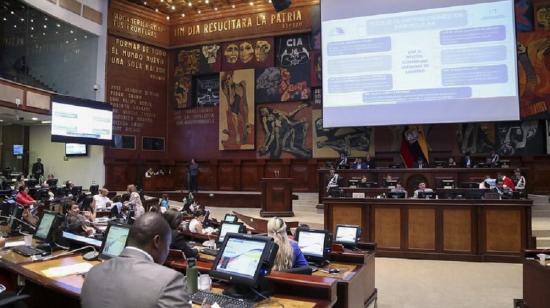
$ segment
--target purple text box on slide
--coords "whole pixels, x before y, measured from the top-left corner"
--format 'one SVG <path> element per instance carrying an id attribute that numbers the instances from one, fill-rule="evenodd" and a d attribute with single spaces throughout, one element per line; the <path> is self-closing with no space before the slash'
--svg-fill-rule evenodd
<path id="1" fill-rule="evenodd" d="M 408 90 L 388 91 L 381 91 L 366 93 L 363 94 L 363 103 L 382 103 L 389 102 L 400 103 L 415 102 L 436 101 L 440 101 L 456 99 L 463 99 L 470 98 L 472 94 L 472 91 L 470 87 L 458 87 L 454 88 L 440 88 Z"/>
<path id="2" fill-rule="evenodd" d="M 391 37 L 380 37 L 378 38 L 372 38 L 366 39 L 335 42 L 328 43 L 327 50 L 328 56 L 334 56 L 349 55 L 366 53 L 377 52 L 385 52 L 391 50 Z"/>
<path id="3" fill-rule="evenodd" d="M 363 56 L 348 58 L 332 58 L 328 60 L 328 66 L 327 64 L 329 74 L 340 74 L 355 73 L 355 74 L 360 72 L 367 73 L 385 71 L 390 71 L 392 68 L 392 56 L 387 54 L 377 55 Z"/>
<path id="4" fill-rule="evenodd" d="M 474 85 L 485 84 L 506 83 L 508 80 L 508 70 L 506 65 L 502 64 L 502 65 L 481 66 L 475 67 L 467 67 L 443 69 L 442 72 L 442 84 L 445 86 Z"/>
<path id="5" fill-rule="evenodd" d="M 328 79 L 328 93 L 332 94 L 335 93 L 347 93 L 351 92 L 374 91 L 388 90 L 392 89 L 393 85 L 393 80 L 391 74 L 379 74 L 375 75 L 367 75 L 347 77 L 331 78 Z"/>
<path id="6" fill-rule="evenodd" d="M 467 63 L 478 63 L 483 62 L 502 61 L 506 60 L 507 56 L 507 51 L 506 46 L 502 45 L 496 46 L 490 46 L 476 47 L 456 49 L 447 49 L 441 51 L 441 63 L 445 65 Z"/>
<path id="7" fill-rule="evenodd" d="M 415 15 L 390 17 L 376 19 L 367 21 L 366 27 L 368 35 L 383 35 L 388 34 L 441 29 L 450 28 L 462 27 L 467 25 L 467 14 L 465 10 L 457 10 L 453 11 L 435 13 L 419 14 Z"/>
<path id="8" fill-rule="evenodd" d="M 464 29 L 450 30 L 440 31 L 440 44 L 443 45 L 464 44 L 471 43 L 483 42 L 496 41 L 501 41 L 506 39 L 506 30 L 505 26 L 501 25 L 493 26 L 470 28 Z"/>

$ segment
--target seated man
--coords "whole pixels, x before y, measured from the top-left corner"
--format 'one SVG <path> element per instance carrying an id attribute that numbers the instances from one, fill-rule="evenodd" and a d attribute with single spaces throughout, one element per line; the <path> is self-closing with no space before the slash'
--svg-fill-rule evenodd
<path id="1" fill-rule="evenodd" d="M 426 187 L 426 183 L 425 182 L 421 182 L 418 184 L 418 188 L 414 193 L 413 198 L 417 199 L 419 194 L 419 193 L 428 192 L 428 193 L 433 192 L 433 190 L 429 188 Z"/>
<path id="2" fill-rule="evenodd" d="M 16 201 L 17 203 L 22 205 L 27 208 L 30 207 L 32 208 L 35 205 L 37 205 L 37 201 L 32 198 L 29 194 L 29 190 L 27 186 L 23 185 L 18 188 L 18 192 L 16 196 Z"/>
<path id="3" fill-rule="evenodd" d="M 405 194 L 405 198 L 407 198 L 408 194 L 407 192 L 402 186 L 400 182 L 397 182 L 395 187 L 391 189 L 391 192 L 404 192 Z"/>
<path id="4" fill-rule="evenodd" d="M 365 169 L 368 167 L 364 166 L 364 165 L 361 158 L 356 158 L 356 159 L 352 165 L 352 169 Z"/>
<path id="5" fill-rule="evenodd" d="M 497 179 L 496 185 L 492 190 L 500 195 L 501 199 L 508 199 L 512 198 L 512 194 L 513 190 L 509 187 L 508 188 L 500 178 L 498 181 Z"/>
<path id="6" fill-rule="evenodd" d="M 172 237 L 172 232 L 167 222 L 158 213 L 145 213 L 139 217 L 131 227 L 128 238 L 128 243 L 120 256 L 94 266 L 87 274 L 81 292 L 81 307 L 86 308 L 109 307 L 129 308 L 146 307 L 191 307 L 182 274 L 162 265 L 166 262 Z"/>
<path id="7" fill-rule="evenodd" d="M 336 194 L 340 185 L 340 178 L 338 174 L 336 173 L 335 173 L 334 169 L 331 169 L 330 172 L 330 176 L 329 174 L 330 179 L 327 185 L 326 190 L 329 195 L 332 196 Z"/>
<path id="8" fill-rule="evenodd" d="M 95 233 L 95 229 L 91 225 L 91 213 L 86 211 L 85 210 L 84 215 L 80 214 L 80 209 L 77 203 L 73 201 L 70 201 L 69 209 L 68 209 L 65 220 L 65 231 L 84 236 L 91 235 Z"/>

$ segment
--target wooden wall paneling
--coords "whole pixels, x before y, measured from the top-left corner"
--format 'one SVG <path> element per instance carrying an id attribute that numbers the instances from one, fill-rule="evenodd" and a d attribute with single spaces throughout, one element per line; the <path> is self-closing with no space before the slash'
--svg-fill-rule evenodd
<path id="1" fill-rule="evenodd" d="M 374 240 L 380 249 L 381 248 L 400 249 L 401 245 L 401 211 L 399 207 L 392 207 L 374 206 Z"/>
<path id="2" fill-rule="evenodd" d="M 213 165 L 207 162 L 202 162 L 198 161 L 199 167 L 199 173 L 197 183 L 198 181 L 198 190 L 216 190 L 216 182 L 217 174 L 216 165 Z"/>
<path id="3" fill-rule="evenodd" d="M 240 185 L 242 190 L 247 191 L 260 191 L 260 182 L 261 178 L 260 173 L 261 173 L 256 162 L 252 161 L 247 161 L 242 163 L 241 168 L 241 183 Z"/>
<path id="4" fill-rule="evenodd" d="M 435 208 L 418 207 L 408 207 L 408 249 L 414 250 L 418 249 L 423 250 L 436 250 L 436 212 Z"/>
<path id="5" fill-rule="evenodd" d="M 521 209 L 517 208 L 505 209 L 497 209 L 489 207 L 484 208 L 485 218 L 485 251 L 490 252 L 519 253 L 522 247 L 522 225 L 521 220 L 522 216 Z"/>
<path id="6" fill-rule="evenodd" d="M 236 176 L 234 163 L 230 161 L 221 161 L 218 165 L 217 172 L 218 184 L 216 189 L 215 185 L 212 189 L 217 190 L 238 190 L 237 188 L 239 181 L 238 177 Z"/>
<path id="7" fill-rule="evenodd" d="M 364 224 L 362 209 L 363 210 L 364 206 L 360 204 L 351 204 L 341 205 L 331 208 L 331 214 L 332 220 L 330 225 L 332 229 L 328 230 L 334 234 L 335 234 L 336 225 L 340 224 L 344 224 L 359 225 L 363 230 L 367 227 Z"/>
<path id="8" fill-rule="evenodd" d="M 106 175 L 106 185 L 108 189 L 113 190 L 125 191 L 128 184 L 137 183 L 137 166 L 130 162 L 117 162 L 115 163 L 105 163 Z"/>
<path id="9" fill-rule="evenodd" d="M 309 164 L 308 166 L 307 161 L 294 160 L 290 166 L 290 172 L 289 177 L 293 178 L 293 191 L 304 192 L 309 191 L 309 183 L 311 179 L 308 170 Z"/>
<path id="10" fill-rule="evenodd" d="M 454 208 L 446 207 L 442 209 L 442 216 L 443 251 L 461 252 L 472 252 L 473 250 L 472 243 L 474 242 L 472 238 L 472 208 Z"/>

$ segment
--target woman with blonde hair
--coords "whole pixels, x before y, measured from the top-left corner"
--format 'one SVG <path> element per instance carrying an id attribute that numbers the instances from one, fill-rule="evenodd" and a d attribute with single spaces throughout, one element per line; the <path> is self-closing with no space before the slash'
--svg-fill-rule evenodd
<path id="1" fill-rule="evenodd" d="M 274 241 L 279 247 L 272 269 L 276 271 L 284 271 L 293 268 L 307 266 L 308 264 L 297 242 L 289 239 L 287 235 L 287 227 L 284 221 L 278 217 L 274 217 L 269 220 L 267 225 L 268 235 L 274 239 Z"/>

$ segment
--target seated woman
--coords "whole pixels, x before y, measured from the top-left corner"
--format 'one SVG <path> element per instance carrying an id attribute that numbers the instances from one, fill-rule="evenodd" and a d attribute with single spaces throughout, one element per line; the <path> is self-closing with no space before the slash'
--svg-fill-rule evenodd
<path id="1" fill-rule="evenodd" d="M 203 226 L 202 224 L 205 218 L 205 212 L 201 209 L 199 209 L 194 212 L 194 217 L 189 224 L 189 228 L 190 232 L 199 233 L 203 233 Z"/>
<path id="2" fill-rule="evenodd" d="M 170 245 L 170 249 L 177 249 L 183 251 L 183 252 L 187 258 L 197 258 L 198 252 L 190 247 L 182 234 L 178 230 L 183 220 L 183 214 L 180 212 L 173 209 L 168 209 L 163 215 L 164 219 L 168 222 L 172 230 L 172 241 Z"/>
<path id="3" fill-rule="evenodd" d="M 166 194 L 162 194 L 161 201 L 160 199 L 159 205 L 161 213 L 165 213 L 169 208 L 169 204 L 168 195 Z"/>
<path id="4" fill-rule="evenodd" d="M 279 247 L 272 269 L 276 271 L 284 271 L 293 268 L 308 266 L 308 264 L 297 242 L 289 239 L 287 233 L 287 227 L 284 221 L 278 217 L 274 217 L 269 220 L 267 225 L 268 235 L 274 239 L 274 241 Z"/>
<path id="5" fill-rule="evenodd" d="M 26 208 L 31 207 L 31 208 L 35 205 L 37 205 L 37 201 L 32 198 L 29 194 L 29 190 L 27 186 L 23 185 L 19 186 L 17 195 L 16 196 L 16 201 L 17 203 L 22 205 Z"/>
<path id="6" fill-rule="evenodd" d="M 68 209 L 65 220 L 65 231 L 80 235 L 91 235 L 95 233 L 95 229 L 91 225 L 91 213 L 86 211 L 85 210 L 84 215 L 80 214 L 80 209 L 77 203 L 73 201 L 70 201 L 69 209 Z"/>

